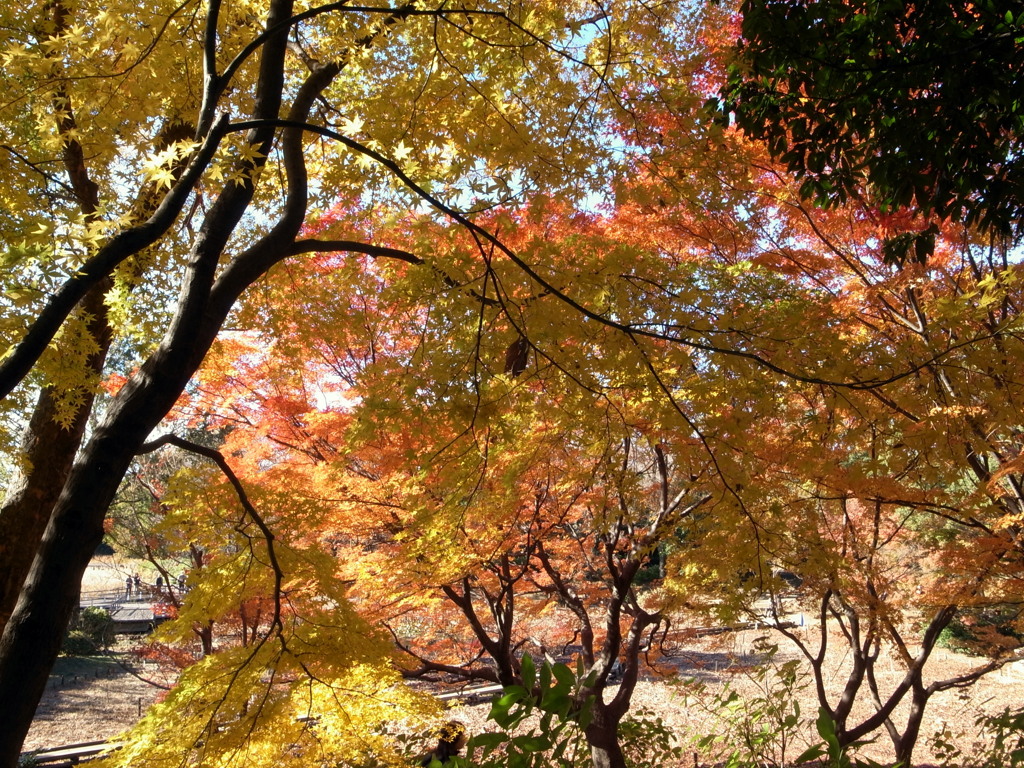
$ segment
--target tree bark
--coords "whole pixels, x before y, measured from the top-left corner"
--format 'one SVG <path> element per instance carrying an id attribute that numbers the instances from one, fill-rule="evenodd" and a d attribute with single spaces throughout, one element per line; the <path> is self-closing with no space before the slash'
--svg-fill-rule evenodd
<path id="1" fill-rule="evenodd" d="M 920 733 L 920 729 L 929 696 L 927 689 L 919 683 L 915 686 L 907 719 L 907 723 L 903 733 L 895 744 L 895 755 L 898 763 L 906 768 L 910 768 L 912 764 L 912 756 Z"/>
<path id="2" fill-rule="evenodd" d="M 170 410 L 207 353 L 228 314 L 244 290 L 292 252 L 306 215 L 308 196 L 302 127 L 314 102 L 348 60 L 350 49 L 337 61 L 314 69 L 295 95 L 286 126 L 278 133 L 285 83 L 285 60 L 293 0 L 271 0 L 262 41 L 252 117 L 245 140 L 257 159 L 239 160 L 239 181 L 229 183 L 211 205 L 191 248 L 174 317 L 157 349 L 116 396 L 101 423 L 78 456 L 58 496 L 16 605 L 0 637 L 0 710 L 5 718 L 0 735 L 0 768 L 16 768 L 22 744 L 56 659 L 65 627 L 76 606 L 80 581 L 95 549 L 102 540 L 104 517 L 130 464 L 148 436 Z M 228 130 L 228 116 L 218 113 L 217 102 L 224 83 L 212 69 L 207 72 L 207 95 L 199 121 L 202 144 L 183 176 L 182 188 L 175 187 L 164 199 L 154 217 L 142 227 L 125 229 L 111 240 L 111 253 L 90 261 L 89 285 L 101 281 L 119 262 L 155 242 L 167 228 Z M 229 260 L 222 260 L 228 243 L 253 200 L 255 179 L 279 137 L 287 189 L 279 220 L 262 239 Z M 48 309 L 45 327 L 14 352 L 26 359 L 0 373 L 0 378 L 13 387 L 34 363 L 70 310 L 59 302 Z M 373 32 L 355 42 L 364 49 L 414 9 L 408 4 L 384 17 Z M 216 61 L 216 3 L 209 6 L 207 63 Z M 77 282 L 67 295 L 79 296 Z M 344 250 L 360 250 L 358 243 Z"/>
<path id="3" fill-rule="evenodd" d="M 91 393 L 87 395 L 71 422 L 65 426 L 57 422 L 57 394 L 50 388 L 44 388 L 40 393 L 22 441 L 22 452 L 26 465 L 11 485 L 0 513 L 0 634 L 12 613 L 53 509 L 69 474 L 86 429 L 94 399 Z M 94 318 L 87 328 L 99 348 L 86 362 L 88 372 L 98 374 L 102 368 L 112 337 L 104 301 L 105 283 L 89 293 L 83 303 L 83 311 Z"/>
<path id="4" fill-rule="evenodd" d="M 593 720 L 585 730 L 585 736 L 590 749 L 593 768 L 626 768 L 625 758 L 620 745 L 618 733 L 618 721 L 610 716 L 603 702 L 597 700 L 594 705 Z"/>
<path id="5" fill-rule="evenodd" d="M 40 392 L 21 446 L 24 465 L 9 489 L 0 514 L 0 634 L 13 611 L 54 506 L 64 485 L 82 441 L 94 401 L 94 393 L 88 392 L 68 425 L 57 423 L 58 407 L 57 394 L 51 387 L 44 387 Z M 63 141 L 62 159 L 65 172 L 79 209 L 87 221 L 95 221 L 99 204 L 99 188 L 90 176 L 83 149 L 76 137 L 77 127 L 73 106 L 64 88 L 60 86 L 52 99 L 59 133 Z M 93 284 L 83 295 L 78 306 L 88 320 L 87 329 L 97 347 L 85 362 L 85 374 L 100 375 L 113 337 L 104 296 L 111 286 L 110 277 L 104 277 Z M 50 6 L 55 31 L 63 31 L 68 25 L 68 10 L 60 1 Z"/>
<path id="6" fill-rule="evenodd" d="M 57 422 L 57 399 L 55 391 L 48 387 L 41 390 L 21 446 L 25 466 L 10 486 L 0 514 L 0 634 L 12 613 L 53 509 L 70 472 L 92 412 L 95 395 L 89 390 L 70 424 L 62 425 Z M 99 203 L 98 187 L 90 178 L 82 147 L 75 138 L 76 125 L 69 99 L 62 93 L 59 106 L 68 112 L 58 121 L 65 140 L 64 158 L 65 170 L 81 211 L 87 219 L 94 220 Z M 108 276 L 93 282 L 77 305 L 84 316 L 90 318 L 87 329 L 97 348 L 85 362 L 85 375 L 100 376 L 113 338 L 106 300 L 112 281 Z M 132 221 L 136 224 L 144 223 L 160 206 L 162 198 L 155 183 L 142 187 L 133 207 Z M 156 140 L 156 149 L 164 149 L 174 143 L 191 137 L 193 128 L 177 120 L 172 120 L 161 129 Z M 59 28 L 66 26 L 66 13 L 60 4 L 55 4 Z M 177 182 L 185 171 L 184 160 L 172 170 Z"/>
<path id="7" fill-rule="evenodd" d="M 78 587 L 87 566 L 104 533 L 102 521 L 136 452 L 174 403 L 205 354 L 227 312 L 211 314 L 203 285 L 213 278 L 198 269 L 190 275 L 178 315 L 163 344 L 119 394 L 106 418 L 83 449 L 55 506 L 17 604 L 0 640 L 0 711 L 5 712 L 5 736 L 0 739 L 0 768 L 14 768 L 25 736 L 59 650 L 64 629 L 77 604 Z"/>
<path id="8" fill-rule="evenodd" d="M 177 312 L 160 346 L 122 390 L 75 463 L 54 508 L 17 604 L 0 638 L 0 712 L 4 712 L 5 726 L 0 742 L 0 768 L 16 768 L 22 746 L 59 650 L 63 631 L 76 606 L 79 584 L 93 553 L 102 540 L 104 516 L 136 452 L 176 400 L 208 350 L 235 300 L 251 281 L 238 282 L 214 295 L 214 284 L 220 259 L 228 240 L 254 196 L 251 182 L 230 185 L 213 204 L 193 248 L 188 270 L 183 277 Z M 281 23 L 291 16 L 292 0 L 274 0 L 267 21 L 268 28 L 282 30 L 267 39 L 261 60 L 255 117 L 276 119 L 281 104 L 287 31 Z M 281 240 L 294 240 L 305 214 L 305 198 L 300 195 L 288 212 L 288 225 L 279 226 L 260 244 L 236 258 L 273 262 L 263 251 L 281 252 Z M 267 156 L 276 131 L 270 125 L 251 131 L 249 139 Z"/>
<path id="9" fill-rule="evenodd" d="M 55 504 L 63 487 L 84 433 L 89 408 L 83 407 L 70 426 L 66 427 L 56 422 L 56 407 L 53 390 L 46 388 L 40 392 L 21 446 L 21 451 L 27 463 L 10 487 L 0 514 L 0 634 L 13 611 Z"/>

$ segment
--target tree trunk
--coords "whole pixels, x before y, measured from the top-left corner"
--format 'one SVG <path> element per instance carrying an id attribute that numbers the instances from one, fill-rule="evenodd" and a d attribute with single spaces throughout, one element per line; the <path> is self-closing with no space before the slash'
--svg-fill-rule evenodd
<path id="1" fill-rule="evenodd" d="M 68 425 L 57 424 L 57 396 L 52 388 L 44 387 L 40 393 L 22 444 L 23 467 L 12 484 L 0 514 L 0 634 L 12 614 L 54 507 L 64 486 L 81 443 L 95 401 L 86 379 L 82 385 L 87 389 L 82 403 Z M 78 140 L 75 113 L 68 93 L 61 85 L 51 98 L 62 143 L 62 162 L 74 197 L 85 220 L 95 222 L 99 205 L 99 188 L 91 178 L 83 149 Z M 85 373 L 100 375 L 112 338 L 105 298 L 112 282 L 108 276 L 92 286 L 81 299 L 79 308 L 97 348 L 85 361 Z M 65 32 L 70 22 L 68 8 L 61 2 L 53 2 L 47 6 L 55 33 Z"/>
<path id="2" fill-rule="evenodd" d="M 202 655 L 204 658 L 213 654 L 213 631 L 214 623 L 211 621 L 197 626 L 193 629 L 201 642 Z"/>
<path id="3" fill-rule="evenodd" d="M 252 179 L 271 153 L 277 128 L 269 121 L 251 129 L 246 137 L 260 159 L 243 162 L 244 179 L 227 185 L 207 211 L 203 225 L 195 237 L 181 285 L 176 312 L 160 345 L 116 396 L 108 412 L 77 459 L 55 505 L 17 604 L 0 637 L 0 712 L 5 717 L 0 735 L 0 768 L 17 768 L 20 750 L 56 659 L 65 627 L 77 603 L 79 584 L 94 551 L 102 540 L 104 517 L 136 452 L 173 405 L 206 354 L 233 305 L 248 286 L 286 256 L 306 216 L 307 193 L 301 129 L 287 127 L 282 134 L 282 150 L 288 178 L 288 197 L 278 222 L 265 237 L 222 265 L 222 257 L 229 241 L 255 195 Z M 285 86 L 284 70 L 293 0 L 271 0 L 266 20 L 267 35 L 262 44 L 252 116 L 259 122 L 278 118 Z M 340 64 L 316 69 L 297 94 L 288 118 L 303 124 L 315 99 L 340 70 Z M 213 119 L 214 111 L 198 123 L 219 136 L 228 118 Z"/>
<path id="4" fill-rule="evenodd" d="M 896 760 L 902 768 L 910 768 L 912 764 L 912 756 L 920 733 L 920 729 L 929 696 L 927 689 L 919 683 L 914 688 L 906 726 L 902 735 L 894 744 Z"/>
<path id="5" fill-rule="evenodd" d="M 143 442 L 173 405 L 202 360 L 234 299 L 224 303 L 219 312 L 210 308 L 206 286 L 212 279 L 212 266 L 207 275 L 197 268 L 184 278 L 186 287 L 175 320 L 163 343 L 121 391 L 75 463 L 51 515 L 37 553 L 13 613 L 0 638 L 0 711 L 5 717 L 0 743 L 0 768 L 16 768 L 22 744 L 48 680 L 49 673 L 58 654 L 65 629 L 77 604 L 81 578 L 104 534 L 104 517 L 130 464 Z M 224 222 L 229 233 L 233 228 L 230 220 Z"/>
<path id="6" fill-rule="evenodd" d="M 229 186 L 213 204 L 194 245 L 175 316 L 161 344 L 116 397 L 105 418 L 83 450 L 75 464 L 54 509 L 14 611 L 0 638 L 0 710 L 5 718 L 0 740 L 0 768 L 17 768 L 20 751 L 59 650 L 63 632 L 76 605 L 80 581 L 96 547 L 102 542 L 104 517 L 135 454 L 172 406 L 201 362 L 233 304 L 244 289 L 284 254 L 282 245 L 293 240 L 303 220 L 305 197 L 291 208 L 292 219 L 247 252 L 249 260 L 222 275 L 227 285 L 214 287 L 221 254 L 252 199 L 252 187 L 246 183 Z M 269 85 L 256 108 L 257 117 L 277 114 L 280 103 L 287 32 L 282 30 L 265 43 L 261 69 L 261 83 Z M 274 0 L 266 25 L 275 29 L 291 12 L 291 0 Z M 270 126 L 252 142 L 267 154 L 274 131 Z"/>
<path id="7" fill-rule="evenodd" d="M 106 511 L 138 446 L 155 423 L 134 423 L 134 429 L 119 430 L 116 419 L 113 427 L 101 428 L 89 443 L 73 469 L 51 516 L 29 574 L 14 611 L 0 639 L 0 711 L 4 712 L 6 737 L 0 740 L 0 767 L 14 768 L 17 764 L 20 748 L 48 679 L 50 669 L 59 651 L 64 629 L 76 607 L 81 578 L 104 533 L 103 523 Z"/>
<path id="8" fill-rule="evenodd" d="M 0 515 L 0 634 L 14 609 L 54 506 L 65 483 L 84 432 L 85 418 L 77 418 L 69 429 L 55 422 L 56 409 L 52 390 L 47 388 L 41 391 L 21 445 L 21 452 L 27 464 L 11 484 Z"/>
<path id="9" fill-rule="evenodd" d="M 606 706 L 599 700 L 594 701 L 593 720 L 585 731 L 586 740 L 590 749 L 593 768 L 626 768 L 626 762 L 619 742 L 618 731 L 618 721 L 612 718 L 608 712 Z"/>
<path id="10" fill-rule="evenodd" d="M 45 387 L 40 393 L 21 444 L 21 452 L 25 465 L 12 483 L 0 512 L 0 635 L 12 614 L 53 510 L 67 479 L 81 443 L 92 408 L 94 396 L 88 393 L 69 425 L 62 425 L 57 422 L 57 404 L 54 390 Z M 103 297 L 109 282 L 104 281 L 90 292 L 83 301 L 82 310 L 94 318 L 87 326 L 98 348 L 86 362 L 89 372 L 99 375 L 112 339 Z"/>

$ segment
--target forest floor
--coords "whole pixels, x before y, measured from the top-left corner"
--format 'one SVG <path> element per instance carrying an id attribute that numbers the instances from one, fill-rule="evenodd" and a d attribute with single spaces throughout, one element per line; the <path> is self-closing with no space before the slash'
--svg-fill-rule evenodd
<path id="1" fill-rule="evenodd" d="M 736 691 L 748 712 L 770 700 L 769 692 L 783 692 L 776 678 L 757 675 L 755 640 L 761 633 L 749 630 L 678 643 L 671 654 L 641 681 L 634 696 L 633 712 L 645 710 L 650 717 L 659 717 L 683 742 L 686 757 L 679 765 L 694 766 L 692 739 L 712 732 L 727 736 L 732 744 L 739 743 L 738 717 L 721 717 L 727 710 L 715 706 L 727 689 Z M 112 738 L 136 722 L 145 710 L 163 691 L 141 678 L 147 677 L 164 684 L 156 668 L 141 669 L 123 649 L 108 657 L 59 659 L 25 745 L 26 750 Z M 915 761 L 919 765 L 939 762 L 930 742 L 937 729 L 945 725 L 964 754 L 984 745 L 985 735 L 980 735 L 974 722 L 980 713 L 993 713 L 1019 705 L 1024 679 L 1024 669 L 1016 664 L 988 676 L 969 688 L 935 694 L 930 701 Z M 788 745 L 777 738 L 770 751 L 782 766 L 805 750 L 813 733 L 817 704 L 807 679 L 799 677 L 794 694 L 805 722 L 790 732 Z M 940 648 L 928 666 L 930 678 L 955 676 L 969 669 L 980 660 Z M 487 705 L 462 706 L 454 715 L 473 731 L 486 729 Z M 875 744 L 863 749 L 861 754 L 884 762 L 891 759 L 891 747 L 883 733 Z M 882 665 L 879 683 L 883 690 L 900 677 L 897 665 Z M 773 659 L 776 668 L 795 655 L 779 652 Z M 776 736 L 783 731 L 771 725 Z"/>
<path id="2" fill-rule="evenodd" d="M 633 698 L 633 711 L 661 718 L 683 744 L 685 757 L 678 765 L 692 766 L 708 760 L 694 757 L 693 739 L 713 733 L 725 736 L 731 744 L 741 743 L 744 737 L 738 726 L 741 711 L 767 710 L 779 703 L 787 714 L 793 711 L 792 700 L 799 703 L 801 724 L 787 732 L 787 742 L 774 738 L 771 764 L 784 765 L 792 761 L 816 737 L 814 723 L 818 707 L 810 677 L 799 673 L 788 689 L 774 673 L 757 673 L 764 659 L 758 639 L 766 636 L 765 630 L 747 629 L 704 637 L 680 636 L 665 647 L 666 653 L 643 677 Z M 169 683 L 155 666 L 146 668 L 129 650 L 140 638 L 123 638 L 110 656 L 59 659 L 25 745 L 26 750 L 113 738 L 136 722 L 147 707 L 163 693 L 161 686 Z M 1024 680 L 1022 661 L 982 678 L 970 687 L 937 693 L 930 699 L 915 759 L 917 765 L 938 764 L 941 756 L 933 748 L 933 737 L 938 729 L 946 729 L 964 755 L 985 747 L 990 735 L 980 734 L 975 722 L 981 713 L 992 714 L 1019 706 Z M 979 659 L 939 647 L 926 667 L 926 681 L 956 677 L 980 663 Z M 472 733 L 486 728 L 487 705 L 462 706 L 453 716 L 464 722 Z M 877 666 L 879 689 L 886 692 L 902 678 L 900 663 L 882 659 Z M 886 763 L 892 756 L 891 745 L 883 731 L 875 743 L 863 748 L 860 754 Z M 799 657 L 780 637 L 779 648 L 768 668 L 779 670 L 786 662 Z M 846 679 L 841 658 L 827 682 L 833 702 Z M 761 720 L 776 737 L 786 730 L 774 726 L 771 714 Z M 731 708 L 718 705 L 733 690 L 739 695 Z M 838 635 L 829 640 L 838 649 L 842 640 Z M 798 631 L 813 634 L 815 627 L 807 626 Z M 897 721 L 904 712 L 897 708 Z"/>
<path id="3" fill-rule="evenodd" d="M 632 713 L 659 719 L 676 735 L 684 756 L 675 763 L 664 763 L 664 768 L 722 765 L 727 753 L 720 751 L 716 758 L 696 750 L 695 741 L 710 734 L 719 734 L 731 750 L 746 741 L 765 741 L 757 765 L 789 767 L 810 746 L 821 743 L 814 726 L 819 706 L 808 669 L 794 650 L 785 648 L 783 639 L 770 664 L 764 666 L 759 639 L 767 636 L 766 630 L 746 630 L 702 638 L 693 638 L 673 644 L 672 652 L 641 678 L 632 700 Z M 989 748 L 992 736 L 978 732 L 977 717 L 1019 707 L 1024 683 L 1024 662 L 1017 662 L 981 679 L 970 687 L 935 693 L 929 701 L 913 761 L 918 768 L 940 765 L 967 766 L 978 764 L 971 758 Z M 937 647 L 926 667 L 926 681 L 957 677 L 986 660 Z M 855 755 L 893 765 L 893 746 L 884 730 L 879 730 L 873 743 L 860 747 Z M 903 678 L 900 664 L 884 661 L 877 670 L 877 681 L 883 694 Z M 454 716 L 473 730 L 486 728 L 487 706 L 466 708 Z M 934 740 L 939 730 L 962 757 L 944 762 Z M 835 702 L 846 678 L 839 667 L 827 682 L 831 702 Z M 778 672 L 791 659 L 797 671 L 790 688 L 780 683 Z M 787 730 L 778 726 L 781 718 L 794 712 L 793 701 L 799 705 L 799 724 Z M 761 718 L 753 731 L 742 731 L 743 713 Z M 866 705 L 855 707 L 851 722 L 874 711 Z M 894 715 L 897 723 L 906 715 L 907 706 L 900 706 Z M 721 706 L 733 690 L 738 696 L 730 706 Z M 833 646 L 843 640 L 836 634 L 829 639 Z M 762 727 L 771 734 L 767 739 L 756 732 Z"/>
<path id="4" fill-rule="evenodd" d="M 172 681 L 154 665 L 144 665 L 130 650 L 142 642 L 142 638 L 135 636 L 120 637 L 108 654 L 94 657 L 60 657 L 50 675 L 46 690 L 23 748 L 25 751 L 113 738 L 136 722 Z M 126 577 L 141 572 L 148 582 L 154 569 L 147 562 L 110 556 L 95 557 L 87 570 L 82 586 L 83 593 L 123 589 Z"/>
<path id="5" fill-rule="evenodd" d="M 24 751 L 109 739 L 114 737 L 138 721 L 147 708 L 163 693 L 163 689 L 142 678 L 152 673 L 154 682 L 167 684 L 156 668 L 141 668 L 128 652 L 121 650 L 108 656 L 86 657 L 62 657 L 58 659 L 24 746 Z"/>

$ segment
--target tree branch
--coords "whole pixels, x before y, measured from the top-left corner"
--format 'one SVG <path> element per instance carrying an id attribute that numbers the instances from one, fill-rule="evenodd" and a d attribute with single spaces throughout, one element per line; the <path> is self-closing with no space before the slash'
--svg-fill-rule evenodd
<path id="1" fill-rule="evenodd" d="M 228 117 L 223 114 L 212 128 L 180 179 L 166 195 L 151 217 L 144 223 L 119 232 L 62 285 L 39 313 L 27 332 L 0 365 L 0 399 L 7 396 L 28 373 L 79 302 L 92 287 L 110 275 L 117 266 L 156 241 L 166 232 L 178 215 L 197 181 L 212 159 L 220 140 L 226 132 Z"/>
<path id="2" fill-rule="evenodd" d="M 240 480 L 231 468 L 223 454 L 216 450 L 171 434 L 167 434 L 145 443 L 137 450 L 137 455 L 150 453 L 159 449 L 166 445 L 172 445 L 182 450 L 208 458 L 218 466 L 233 488 L 244 510 L 260 531 L 266 543 L 269 563 L 274 575 L 274 614 L 270 625 L 280 632 L 283 628 L 281 618 L 282 613 L 281 600 L 284 573 L 279 563 L 274 545 L 275 537 L 273 533 L 251 502 Z"/>

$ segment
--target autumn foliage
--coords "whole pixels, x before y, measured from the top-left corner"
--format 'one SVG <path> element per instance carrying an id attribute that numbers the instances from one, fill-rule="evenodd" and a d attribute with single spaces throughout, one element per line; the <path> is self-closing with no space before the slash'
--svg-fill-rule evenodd
<path id="1" fill-rule="evenodd" d="M 117 494 L 142 498 L 133 523 L 115 516 L 105 526 L 158 563 L 172 552 L 189 560 L 188 584 L 151 650 L 184 669 L 177 687 L 133 730 L 111 764 L 402 764 L 407 734 L 437 719 L 439 704 L 408 679 L 491 680 L 540 705 L 539 673 L 564 659 L 579 665 L 572 696 L 557 712 L 577 725 L 597 767 L 628 765 L 620 734 L 640 674 L 664 674 L 659 643 L 683 623 L 763 620 L 804 657 L 835 750 L 885 731 L 896 759 L 910 764 L 932 694 L 968 684 L 1020 656 L 1024 474 L 1021 455 L 1021 272 L 1010 243 L 948 224 L 923 258 L 896 265 L 886 245 L 931 224 L 928 213 L 853 196 L 828 209 L 814 208 L 766 148 L 708 111 L 742 21 L 729 4 L 622 3 L 602 10 L 588 3 L 294 7 L 283 0 L 96 10 L 61 2 L 3 11 L 4 107 L 5 236 L 0 417 L 29 429 L 23 444 L 3 433 L 13 490 L 0 515 L 4 552 L 0 689 L 23 736 L 46 674 L 23 660 L 57 653 L 49 641 L 73 609 L 75 589 Z M 980 665 L 958 679 L 935 678 L 927 664 L 943 630 L 964 625 Z M 791 632 L 787 604 L 816 617 L 816 636 Z M 900 667 L 903 679 L 884 690 L 874 675 L 880 658 Z M 7 763 L 17 759 L 15 736 L 0 742 Z M 825 675 L 844 680 L 838 697 L 825 688 Z M 846 645 L 828 645 L 829 626 L 838 626 Z"/>
<path id="2" fill-rule="evenodd" d="M 634 182 L 613 214 L 577 214 L 540 198 L 527 212 L 494 216 L 506 248 L 550 268 L 567 257 L 579 274 L 568 289 L 530 290 L 493 262 L 477 280 L 468 269 L 476 243 L 463 232 L 412 219 L 391 235 L 430 237 L 439 266 L 429 274 L 404 266 L 391 271 L 368 259 L 328 273 L 318 259 L 269 280 L 249 333 L 224 339 L 186 408 L 228 432 L 224 448 L 259 488 L 281 489 L 296 521 L 304 504 L 322 505 L 299 527 L 337 558 L 337 571 L 365 618 L 389 630 L 405 673 L 516 683 L 521 653 L 578 654 L 602 676 L 621 655 L 627 671 L 682 609 L 726 622 L 754 613 L 753 600 L 790 589 L 776 572 L 798 572 L 803 609 L 845 628 L 853 660 L 843 702 L 820 698 L 845 744 L 885 727 L 898 757 L 909 759 L 931 693 L 964 684 L 1012 659 L 1018 642 L 1012 623 L 979 632 L 977 643 L 994 659 L 963 679 L 928 679 L 925 663 L 941 632 L 958 613 L 1014 603 L 1020 584 L 1020 550 L 1016 538 L 1016 443 L 1010 425 L 1019 398 L 1012 370 L 1017 269 L 968 241 L 943 244 L 927 266 L 895 268 L 886 263 L 881 243 L 900 221 L 868 210 L 814 211 L 787 195 L 784 179 L 746 171 L 746 197 L 765 201 L 764 217 L 732 218 L 652 197 L 658 178 Z M 278 326 L 273 303 L 298 301 L 333 325 L 329 335 Z M 892 691 L 875 691 L 871 672 L 882 648 L 907 669 L 905 681 Z M 788 632 L 779 614 L 777 627 L 805 653 L 815 674 L 824 675 L 824 634 L 817 645 Z M 631 335 L 578 315 L 576 301 L 647 332 Z M 850 703 L 873 693 L 881 697 L 875 715 L 851 721 Z M 526 365 L 510 370 L 509 352 L 527 338 Z M 653 567 L 657 588 L 636 589 L 637 573 Z M 895 722 L 894 707 L 905 699 L 915 702 L 910 720 Z M 622 613 L 605 613 L 625 573 Z M 726 222 L 732 229 L 731 250 L 719 245 Z"/>

